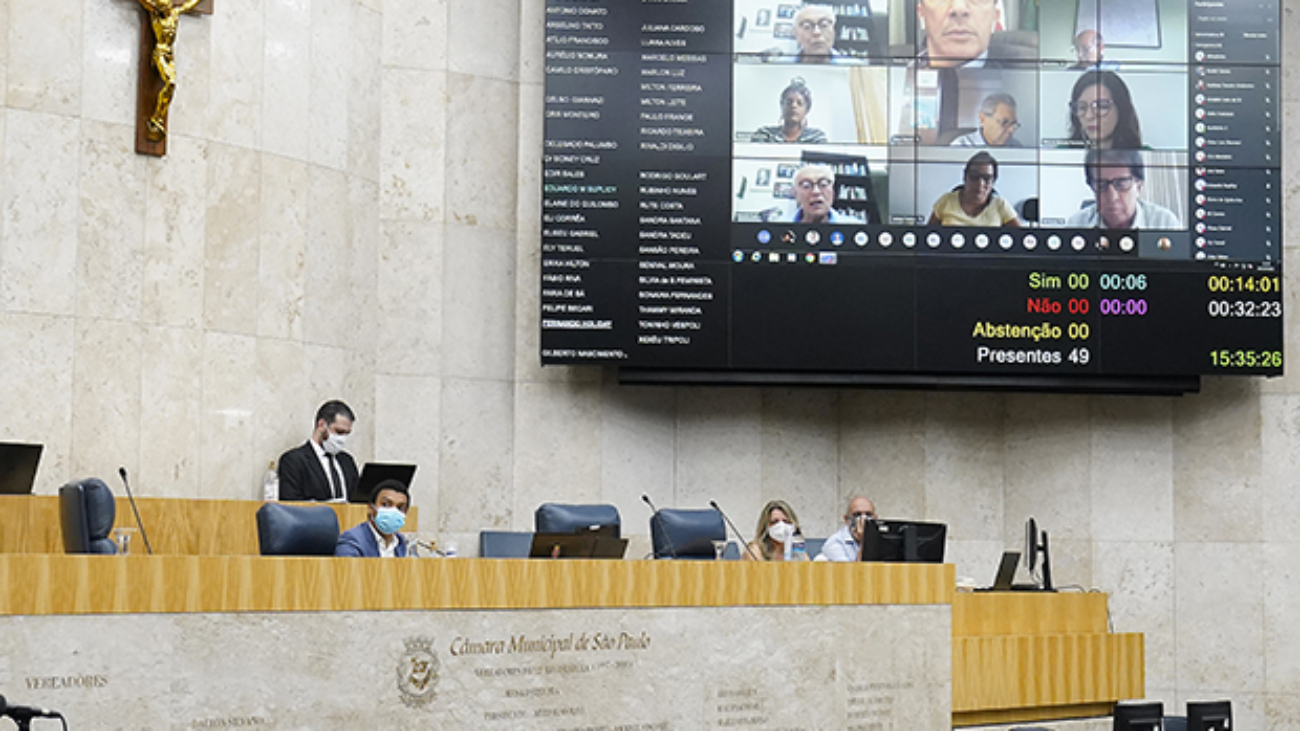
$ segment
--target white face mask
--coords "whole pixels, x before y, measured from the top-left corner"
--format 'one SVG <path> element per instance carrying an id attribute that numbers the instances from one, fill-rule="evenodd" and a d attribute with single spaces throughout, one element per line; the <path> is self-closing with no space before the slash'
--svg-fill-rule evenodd
<path id="1" fill-rule="evenodd" d="M 779 522 L 768 526 L 767 532 L 768 537 L 775 542 L 784 543 L 788 542 L 794 531 L 794 527 L 791 523 Z"/>
<path id="2" fill-rule="evenodd" d="M 347 435 L 334 433 L 331 430 L 322 445 L 322 449 L 327 453 L 333 455 L 337 455 L 343 451 L 347 440 Z"/>

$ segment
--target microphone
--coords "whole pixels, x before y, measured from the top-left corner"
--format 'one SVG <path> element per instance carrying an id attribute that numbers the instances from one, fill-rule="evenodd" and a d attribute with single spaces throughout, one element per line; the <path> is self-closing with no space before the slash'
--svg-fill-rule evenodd
<path id="1" fill-rule="evenodd" d="M 24 726 L 24 722 L 32 718 L 63 718 L 58 712 L 47 709 L 34 707 L 8 705 L 4 696 L 0 694 L 0 717 L 8 716 L 19 723 L 20 727 Z"/>
<path id="2" fill-rule="evenodd" d="M 671 557 L 674 559 L 678 558 L 675 548 L 661 519 L 659 522 L 659 531 L 665 542 Z M 659 511 L 647 494 L 643 493 L 642 500 L 651 508 L 655 515 L 659 515 Z"/>
<path id="3" fill-rule="evenodd" d="M 710 500 L 709 505 L 719 513 L 743 546 L 750 557 L 756 561 L 761 560 L 759 556 L 755 555 L 753 549 L 748 542 L 730 519 L 714 500 Z"/>
<path id="4" fill-rule="evenodd" d="M 119 467 L 119 475 L 125 487 L 134 515 L 137 524 L 149 555 L 152 555 L 152 550 L 149 542 L 130 488 L 125 467 Z"/>

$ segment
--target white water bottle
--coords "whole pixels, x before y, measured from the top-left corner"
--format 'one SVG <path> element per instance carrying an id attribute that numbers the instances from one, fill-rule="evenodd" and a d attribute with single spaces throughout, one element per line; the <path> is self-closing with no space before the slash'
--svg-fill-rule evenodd
<path id="1" fill-rule="evenodd" d="M 265 478 L 262 497 L 264 501 L 278 501 L 279 487 L 278 473 L 275 466 L 275 462 L 271 461 L 268 467 L 268 471 Z"/>
<path id="2" fill-rule="evenodd" d="M 806 542 L 800 530 L 796 529 L 789 542 L 790 550 L 790 554 L 787 559 L 793 561 L 808 561 Z"/>

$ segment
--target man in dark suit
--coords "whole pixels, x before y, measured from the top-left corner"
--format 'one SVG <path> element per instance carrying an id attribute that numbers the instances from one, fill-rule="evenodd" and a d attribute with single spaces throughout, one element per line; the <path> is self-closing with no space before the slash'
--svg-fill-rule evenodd
<path id="1" fill-rule="evenodd" d="M 368 508 L 368 520 L 340 534 L 336 547 L 335 557 L 394 557 L 401 558 L 407 556 L 407 541 L 399 532 L 404 525 L 405 516 L 409 506 L 409 494 L 407 486 L 396 480 L 385 480 L 377 485 Z"/>
<path id="2" fill-rule="evenodd" d="M 280 501 L 319 501 L 344 502 L 354 497 L 359 475 L 355 461 L 343 448 L 352 429 L 355 418 L 351 409 L 341 401 L 333 400 L 325 403 L 318 409 L 314 430 L 308 442 L 281 455 L 278 468 Z"/>

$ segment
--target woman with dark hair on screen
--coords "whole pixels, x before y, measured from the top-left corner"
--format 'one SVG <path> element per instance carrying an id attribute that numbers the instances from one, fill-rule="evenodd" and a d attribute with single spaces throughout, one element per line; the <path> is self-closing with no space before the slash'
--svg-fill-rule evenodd
<path id="1" fill-rule="evenodd" d="M 784 561 L 785 546 L 799 529 L 798 518 L 790 505 L 783 500 L 771 500 L 763 508 L 760 514 L 754 539 L 742 554 L 742 560 Z"/>
<path id="2" fill-rule="evenodd" d="M 1073 88 L 1070 101 L 1070 140 L 1094 149 L 1139 149 L 1143 147 L 1139 122 L 1128 87 L 1117 74 L 1111 71 L 1090 71 L 1080 76 Z"/>
<path id="3" fill-rule="evenodd" d="M 796 76 L 782 92 L 780 99 L 782 124 L 760 127 L 751 137 L 751 142 L 762 143 L 795 143 L 806 144 L 827 143 L 827 137 L 822 130 L 808 127 L 806 117 L 812 105 L 811 93 L 803 78 Z"/>
<path id="4" fill-rule="evenodd" d="M 927 225 L 1001 227 L 999 226 L 1020 227 L 1020 222 L 1013 208 L 993 188 L 998 176 L 998 164 L 996 159 L 984 150 L 972 156 L 965 165 L 962 184 L 939 198 L 934 205 Z"/>

